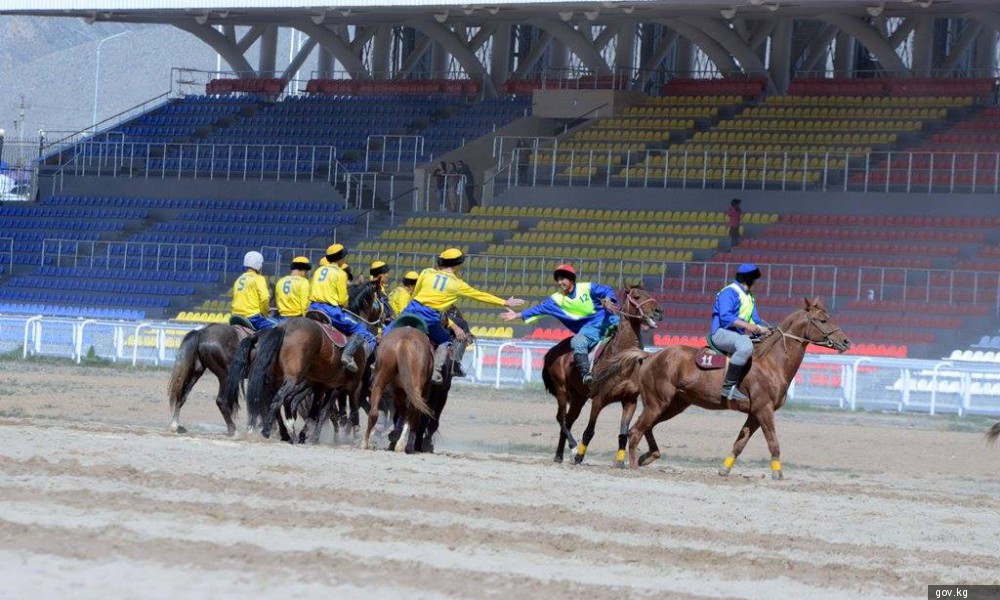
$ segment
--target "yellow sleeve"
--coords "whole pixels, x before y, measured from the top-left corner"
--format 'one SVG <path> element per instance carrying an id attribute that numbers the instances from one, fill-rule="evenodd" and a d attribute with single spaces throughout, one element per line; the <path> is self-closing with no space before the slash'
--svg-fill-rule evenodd
<path id="1" fill-rule="evenodd" d="M 501 307 L 505 305 L 505 300 L 491 294 L 475 289 L 463 280 L 457 280 L 457 292 L 460 296 Z"/>
<path id="2" fill-rule="evenodd" d="M 424 269 L 419 275 L 412 294 L 412 297 L 415 298 L 418 296 L 424 286 L 425 281 L 430 275 L 428 274 L 433 274 L 433 269 Z"/>
<path id="3" fill-rule="evenodd" d="M 347 275 L 342 270 L 338 269 L 339 273 L 338 279 L 335 284 L 337 290 L 337 294 L 341 300 L 341 306 L 345 308 L 348 306 L 349 302 L 348 303 L 349 298 L 347 282 Z"/>
<path id="4" fill-rule="evenodd" d="M 262 276 L 258 276 L 255 283 L 257 287 L 260 306 L 260 314 L 264 316 L 269 315 L 270 307 L 270 295 L 266 279 Z"/>
<path id="5" fill-rule="evenodd" d="M 308 279 L 302 278 L 299 287 L 297 295 L 298 297 L 300 308 L 300 314 L 304 315 L 308 310 L 310 294 L 310 283 Z"/>

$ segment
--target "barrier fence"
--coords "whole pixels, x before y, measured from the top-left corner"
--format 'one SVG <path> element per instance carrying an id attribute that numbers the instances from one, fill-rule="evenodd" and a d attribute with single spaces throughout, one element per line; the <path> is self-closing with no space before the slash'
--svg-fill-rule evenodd
<path id="1" fill-rule="evenodd" d="M 760 190 L 899 192 L 1000 193 L 1000 152 L 874 152 L 860 147 L 830 152 L 816 147 L 795 152 L 706 150 L 628 150 L 628 142 L 617 141 L 593 144 L 610 148 L 596 150 L 562 149 L 558 143 L 547 147 L 517 147 L 510 149 L 508 164 L 517 165 L 517 169 L 508 169 L 504 189 L 517 186 L 555 186 Z M 767 143 L 747 141 L 732 145 L 757 145 Z"/>
<path id="2" fill-rule="evenodd" d="M 899 359 L 875 357 L 808 354 L 787 394 L 789 403 L 853 410 L 861 409 L 936 414 L 979 415 L 1000 416 L 1000 373 L 997 362 Z M 171 365 L 184 335 L 200 326 L 171 322 L 141 321 L 117 321 L 0 315 L 0 352 L 20 351 L 21 357 L 38 356 L 61 357 L 80 363 L 88 356 L 128 365 Z M 520 388 L 541 384 L 540 371 L 544 355 L 553 344 L 523 340 L 478 339 L 465 355 L 465 366 L 469 377 L 459 382 L 488 385 L 498 388 Z"/>
<path id="3" fill-rule="evenodd" d="M 42 243 L 40 266 L 82 267 L 108 269 L 118 268 L 142 271 L 195 271 L 216 272 L 228 266 L 228 249 L 225 245 L 115 241 L 89 241 L 58 239 L 45 239 Z"/>

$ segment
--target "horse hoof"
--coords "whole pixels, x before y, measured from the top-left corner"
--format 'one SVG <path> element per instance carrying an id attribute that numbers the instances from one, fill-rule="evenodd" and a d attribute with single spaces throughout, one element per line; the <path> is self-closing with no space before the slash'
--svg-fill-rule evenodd
<path id="1" fill-rule="evenodd" d="M 579 454 L 575 454 L 577 455 L 574 455 L 574 464 L 579 465 L 583 463 L 584 459 L 584 455 Z"/>
<path id="2" fill-rule="evenodd" d="M 553 460 L 553 462 L 557 464 L 561 464 L 563 462 L 564 458 L 564 457 L 560 455 L 556 455 Z"/>
<path id="3" fill-rule="evenodd" d="M 641 456 L 638 462 L 639 466 L 646 466 L 654 462 L 660 458 L 660 454 L 657 452 L 655 453 L 646 453 Z"/>
<path id="4" fill-rule="evenodd" d="M 179 434 L 183 434 L 187 433 L 187 429 L 184 427 L 180 425 L 171 425 L 170 430 L 172 433 Z"/>
<path id="5" fill-rule="evenodd" d="M 775 471 L 772 471 L 772 480 L 782 480 L 783 478 L 783 472 L 779 470 Z"/>
<path id="6" fill-rule="evenodd" d="M 404 452 L 409 455 L 415 453 L 415 448 L 412 446 L 410 446 L 409 445 L 405 447 Z"/>
<path id="7" fill-rule="evenodd" d="M 627 462 L 623 460 L 616 460 L 614 463 L 615 468 L 623 469 L 627 468 Z"/>
<path id="8" fill-rule="evenodd" d="M 727 477 L 730 473 L 730 468 L 720 467 L 718 471 L 718 475 L 723 477 Z"/>

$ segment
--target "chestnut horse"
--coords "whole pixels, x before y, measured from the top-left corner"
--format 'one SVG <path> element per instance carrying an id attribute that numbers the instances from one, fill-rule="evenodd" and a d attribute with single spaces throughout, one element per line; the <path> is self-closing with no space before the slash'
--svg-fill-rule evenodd
<path id="1" fill-rule="evenodd" d="M 570 431 L 588 398 L 588 391 L 574 365 L 573 354 L 569 344 L 572 338 L 568 336 L 545 354 L 542 376 L 546 391 L 555 396 L 557 403 L 557 422 L 561 431 L 554 459 L 558 463 L 562 462 L 567 440 L 572 447 L 577 445 Z M 622 298 L 622 308 L 613 310 L 621 317 L 621 323 L 595 363 L 594 370 L 624 350 L 641 348 L 640 331 L 642 324 L 654 329 L 663 314 L 657 302 L 641 285 L 635 286 L 626 285 L 620 293 Z M 590 418 L 574 458 L 576 464 L 581 463 L 593 436 L 598 416 L 606 405 L 622 402 L 623 408 L 616 465 L 625 467 L 625 444 L 629 425 L 636 408 L 638 393 L 630 390 L 620 390 L 617 385 L 622 379 L 609 372 L 610 379 L 600 387 L 608 393 L 593 394 Z M 656 446 L 651 434 L 646 438 L 651 446 Z"/>
<path id="2" fill-rule="evenodd" d="M 755 431 L 762 428 L 771 456 L 772 479 L 781 479 L 780 451 L 773 415 L 785 403 L 787 390 L 805 355 L 806 346 L 811 343 L 843 352 L 850 348 L 850 342 L 840 328 L 834 324 L 819 299 L 806 299 L 804 307 L 787 316 L 768 337 L 755 346 L 752 358 L 752 366 L 740 387 L 750 400 L 731 404 L 720 397 L 724 370 L 703 371 L 694 361 L 698 349 L 688 346 L 669 346 L 652 355 L 639 350 L 629 350 L 603 365 L 601 369 L 619 372 L 619 376 L 629 379 L 643 398 L 643 411 L 629 433 L 628 446 L 631 468 L 641 466 L 637 453 L 640 439 L 657 424 L 674 417 L 693 404 L 709 410 L 723 410 L 731 408 L 747 413 L 747 418 L 733 446 L 732 453 L 725 458 L 719 475 L 727 475 Z M 649 464 L 659 456 L 650 454 L 644 456 L 641 464 Z"/>
<path id="3" fill-rule="evenodd" d="M 335 389 L 345 390 L 353 403 L 358 401 L 365 371 L 364 366 L 355 374 L 341 369 L 341 347 L 333 344 L 318 322 L 308 318 L 293 318 L 283 323 L 261 338 L 250 372 L 247 389 L 248 424 L 252 426 L 259 419 L 262 426 L 261 434 L 268 438 L 279 410 L 288 401 L 289 415 L 296 415 L 301 402 L 310 398 L 323 398 L 332 405 L 337 395 L 323 392 Z M 377 325 L 382 311 L 376 296 L 377 282 L 366 282 L 349 288 L 349 310 L 371 324 Z M 312 436 L 314 441 L 319 438 L 319 428 L 329 417 L 333 407 L 328 405 L 319 413 L 317 427 Z M 281 383 L 272 399 L 267 392 L 268 380 Z M 354 359 L 361 363 L 364 355 L 364 348 L 358 348 Z"/>

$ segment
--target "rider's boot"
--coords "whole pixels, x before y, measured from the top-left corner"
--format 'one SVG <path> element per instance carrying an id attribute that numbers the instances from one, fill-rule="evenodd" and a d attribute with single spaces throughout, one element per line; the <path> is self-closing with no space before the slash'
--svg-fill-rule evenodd
<path id="1" fill-rule="evenodd" d="M 449 343 L 442 343 L 436 348 L 434 355 L 433 372 L 431 380 L 432 384 L 441 384 L 443 381 L 443 368 L 448 356 L 450 345 Z"/>
<path id="2" fill-rule="evenodd" d="M 452 342 L 455 343 L 453 357 L 453 370 L 452 372 L 454 377 L 465 377 L 466 373 L 462 365 L 462 361 L 466 350 L 466 344 L 457 342 Z"/>
<path id="3" fill-rule="evenodd" d="M 588 354 L 581 352 L 576 352 L 574 355 L 574 359 L 575 365 L 581 376 L 584 385 L 588 387 L 592 384 L 593 378 L 590 372 L 590 363 Z"/>
<path id="4" fill-rule="evenodd" d="M 342 368 L 352 373 L 358 373 L 359 367 L 355 360 L 355 354 L 359 347 L 363 346 L 364 342 L 364 338 L 359 334 L 353 334 L 349 339 L 342 352 L 341 364 Z"/>
<path id="5" fill-rule="evenodd" d="M 736 365 L 730 362 L 728 365 L 721 394 L 722 399 L 740 401 L 748 400 L 750 399 L 739 390 L 739 386 L 742 382 L 748 370 L 749 364 L 745 365 Z"/>

